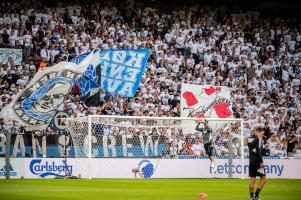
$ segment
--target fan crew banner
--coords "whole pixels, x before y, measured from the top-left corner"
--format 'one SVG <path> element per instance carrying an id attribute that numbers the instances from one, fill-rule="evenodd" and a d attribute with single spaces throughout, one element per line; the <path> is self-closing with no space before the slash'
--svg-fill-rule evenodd
<path id="1" fill-rule="evenodd" d="M 228 87 L 222 86 L 202 85 L 198 85 L 182 83 L 181 92 L 181 117 L 185 117 L 208 118 L 229 118 L 233 116 L 232 106 L 231 99 L 230 90 Z M 191 127 L 193 128 L 198 124 L 195 122 L 191 122 L 195 124 Z"/>
<path id="2" fill-rule="evenodd" d="M 155 157 L 165 155 L 168 153 L 168 137 L 163 135 L 150 135 L 146 136 L 140 135 L 92 135 L 92 155 L 97 158 L 112 157 L 121 157 L 125 158 L 130 157 Z M 12 157 L 18 158 L 25 157 L 58 157 L 60 158 L 65 156 L 65 154 L 70 158 L 80 157 L 84 158 L 87 157 L 89 147 L 86 141 L 79 145 L 74 140 L 76 136 L 72 135 L 72 141 L 70 136 L 54 134 L 55 135 L 47 135 L 39 136 L 29 133 L 24 134 L 12 134 L 11 137 L 10 144 L 12 148 L 11 151 Z M 0 133 L 0 158 L 5 154 L 6 144 L 6 135 Z M 81 140 L 88 141 L 87 135 Z"/>
<path id="3" fill-rule="evenodd" d="M 92 71 L 100 65 L 101 67 L 101 88 L 106 91 L 124 96 L 131 97 L 135 95 L 137 89 L 144 71 L 150 52 L 147 48 L 142 50 L 108 50 L 102 51 L 96 50 L 88 54 L 78 58 L 79 65 L 71 62 L 61 62 L 54 66 L 41 70 L 39 70 L 23 91 L 19 92 L 14 100 L 6 107 L 1 111 L 0 115 L 6 120 L 8 119 L 17 121 L 21 125 L 25 126 L 27 130 L 44 130 L 49 124 L 55 115 L 59 106 L 64 102 L 71 90 L 76 80 L 78 80 L 86 70 L 88 68 Z M 84 92 L 91 91 L 89 86 L 90 82 L 86 81 L 83 88 Z"/>

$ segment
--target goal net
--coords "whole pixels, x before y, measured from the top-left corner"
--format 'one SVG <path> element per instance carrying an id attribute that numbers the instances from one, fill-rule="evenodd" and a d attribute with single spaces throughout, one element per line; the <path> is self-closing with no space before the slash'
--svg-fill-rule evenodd
<path id="1" fill-rule="evenodd" d="M 202 129 L 206 124 L 212 131 L 209 139 L 213 145 L 213 152 L 217 159 L 223 158 L 229 159 L 229 166 L 231 167 L 232 159 L 239 159 L 243 162 L 245 150 L 242 119 L 214 119 L 210 118 L 206 119 L 192 118 L 157 117 L 131 116 L 111 116 L 89 115 L 91 116 L 80 118 L 71 118 L 67 120 L 67 125 L 73 142 L 75 157 L 80 158 L 167 158 L 171 159 L 188 158 L 208 158 L 204 148 L 204 139 Z M 229 170 L 229 178 L 231 175 L 231 170 Z M 198 125 L 201 130 L 196 128 Z"/>

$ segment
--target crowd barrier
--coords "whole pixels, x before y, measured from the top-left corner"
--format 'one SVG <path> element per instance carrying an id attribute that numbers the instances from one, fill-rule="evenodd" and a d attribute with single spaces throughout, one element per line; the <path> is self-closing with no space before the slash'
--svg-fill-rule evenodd
<path id="1" fill-rule="evenodd" d="M 177 178 L 228 178 L 229 170 L 228 159 L 218 159 L 216 165 L 217 169 L 216 173 L 210 172 L 209 159 L 144 159 L 122 158 L 92 158 L 89 166 L 88 158 L 69 158 L 65 160 L 64 158 L 11 158 L 10 174 L 12 178 L 53 178 L 64 177 L 65 175 L 74 176 L 81 178 L 86 178 L 90 177 L 95 178 Z M 264 161 L 266 174 L 268 178 L 301 179 L 301 175 L 300 171 L 301 165 L 301 160 L 295 159 L 265 159 Z M 247 165 L 249 160 L 245 160 L 245 164 L 243 167 L 240 159 L 234 159 L 232 168 L 233 178 L 237 178 L 248 177 L 249 166 Z M 5 178 L 5 159 L 0 157 L 0 178 Z M 133 171 L 133 169 L 139 169 L 136 175 Z"/>

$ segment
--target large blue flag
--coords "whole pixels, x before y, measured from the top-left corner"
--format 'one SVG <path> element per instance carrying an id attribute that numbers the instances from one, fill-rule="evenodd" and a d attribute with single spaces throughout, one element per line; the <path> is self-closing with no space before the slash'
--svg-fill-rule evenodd
<path id="1" fill-rule="evenodd" d="M 91 64 L 90 63 L 87 69 L 79 79 L 77 83 L 79 87 L 80 92 L 80 96 L 86 101 L 95 94 L 101 89 L 104 91 L 115 94 L 127 97 L 134 97 L 138 88 L 141 79 L 146 67 L 147 61 L 149 57 L 150 53 L 150 49 L 140 49 L 138 50 L 107 50 L 99 51 L 99 62 L 93 62 L 100 64 L 96 66 Z M 83 54 L 76 57 L 69 62 L 72 62 L 78 64 L 84 61 L 89 54 Z"/>

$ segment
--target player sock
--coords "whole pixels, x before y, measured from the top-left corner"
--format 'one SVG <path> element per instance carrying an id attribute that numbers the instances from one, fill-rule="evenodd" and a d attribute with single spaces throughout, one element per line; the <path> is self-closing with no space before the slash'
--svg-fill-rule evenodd
<path id="1" fill-rule="evenodd" d="M 216 173 L 216 169 L 215 164 L 213 161 L 210 165 L 210 167 L 213 173 Z"/>
<path id="2" fill-rule="evenodd" d="M 257 188 L 256 193 L 255 191 L 255 196 L 258 197 L 261 190 L 262 189 Z"/>
<path id="3" fill-rule="evenodd" d="M 250 192 L 250 197 L 252 198 L 254 194 L 254 192 Z"/>

